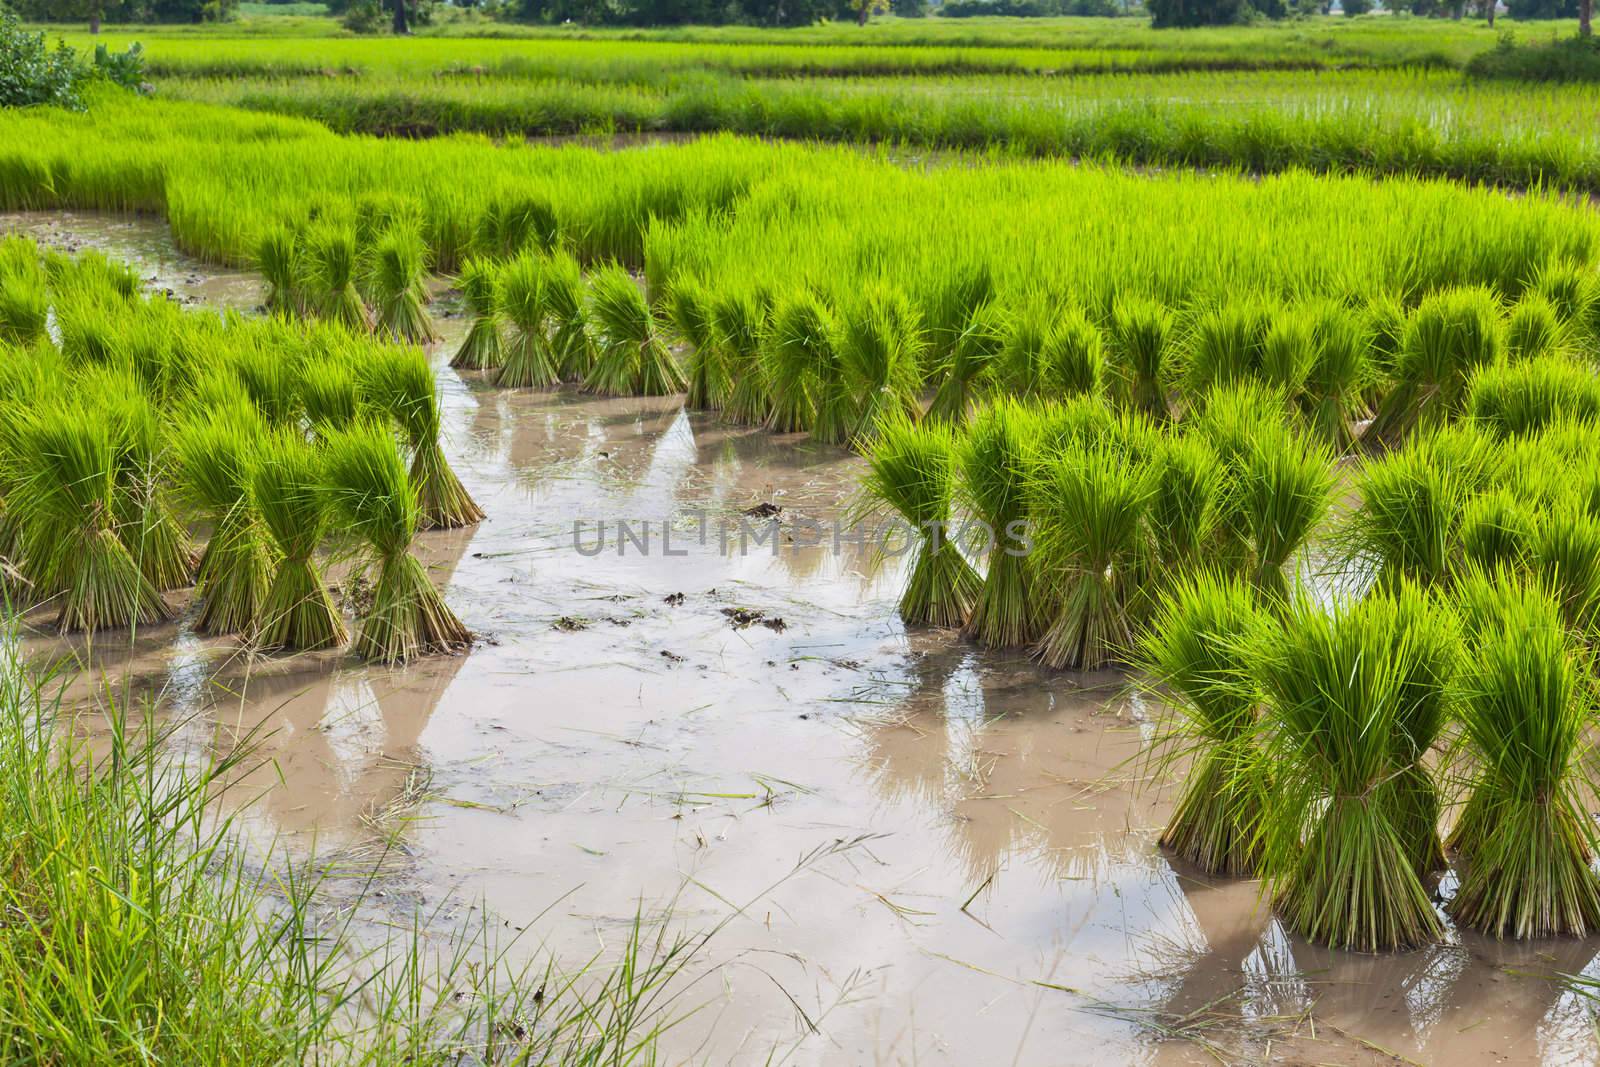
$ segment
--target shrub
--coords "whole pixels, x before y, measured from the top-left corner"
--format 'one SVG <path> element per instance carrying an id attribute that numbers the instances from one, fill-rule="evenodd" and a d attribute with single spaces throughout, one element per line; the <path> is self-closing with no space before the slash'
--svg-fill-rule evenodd
<path id="1" fill-rule="evenodd" d="M 0 6 L 0 107 L 49 105 L 81 110 L 80 83 L 86 73 L 74 51 L 60 41 L 53 50 L 48 47 L 43 33 L 30 33 L 23 31 L 16 17 Z"/>
<path id="2" fill-rule="evenodd" d="M 1600 81 L 1600 38 L 1571 37 L 1541 42 L 1517 43 L 1509 33 L 1501 36 L 1496 47 L 1472 58 L 1464 69 L 1468 78 L 1563 82 L 1576 81 Z"/>

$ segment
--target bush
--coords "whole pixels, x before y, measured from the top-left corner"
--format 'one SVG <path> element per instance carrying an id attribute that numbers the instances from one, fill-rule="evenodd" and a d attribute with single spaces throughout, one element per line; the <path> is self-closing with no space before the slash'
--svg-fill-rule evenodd
<path id="1" fill-rule="evenodd" d="M 1501 36 L 1495 48 L 1472 58 L 1464 68 L 1469 78 L 1559 82 L 1600 81 L 1600 37 L 1573 37 L 1536 43 L 1518 44 L 1509 32 Z"/>
<path id="2" fill-rule="evenodd" d="M 388 14 L 378 0 L 356 0 L 347 5 L 341 21 L 346 28 L 357 34 L 374 34 L 382 32 L 388 19 Z"/>
<path id="3" fill-rule="evenodd" d="M 1343 0 L 1342 7 L 1343 14 L 1348 17 L 1356 17 L 1367 14 L 1373 10 L 1374 5 L 1372 0 Z"/>
<path id="4" fill-rule="evenodd" d="M 1152 25 L 1156 28 L 1166 28 L 1237 24 L 1248 21 L 1253 11 L 1249 0 L 1147 0 L 1146 7 L 1152 17 Z"/>
<path id="5" fill-rule="evenodd" d="M 25 33 L 14 15 L 0 6 L 0 107 L 17 107 L 37 105 L 50 105 L 82 110 L 79 85 L 85 73 L 76 53 L 60 41 L 53 50 L 48 47 L 43 33 Z"/>
<path id="6" fill-rule="evenodd" d="M 981 17 L 990 16 L 1023 17 L 1084 16 L 1113 17 L 1126 13 L 1114 0 L 947 0 L 938 10 L 939 15 L 949 18 Z"/>

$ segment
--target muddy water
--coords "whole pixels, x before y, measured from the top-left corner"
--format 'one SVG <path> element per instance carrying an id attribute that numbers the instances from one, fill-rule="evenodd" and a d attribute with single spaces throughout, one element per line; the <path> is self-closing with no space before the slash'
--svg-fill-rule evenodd
<path id="1" fill-rule="evenodd" d="M 861 462 L 841 451 L 718 424 L 670 402 L 502 392 L 447 370 L 448 341 L 434 354 L 444 395 L 450 461 L 491 517 L 474 530 L 423 535 L 421 550 L 451 603 L 482 639 L 470 654 L 396 670 L 361 669 L 338 656 L 249 659 L 230 642 L 198 640 L 183 621 L 89 648 L 40 633 L 28 639 L 37 654 L 72 652 L 99 678 L 133 677 L 174 713 L 193 716 L 187 740 L 224 749 L 253 729 L 271 763 L 246 778 L 250 832 L 368 864 L 387 839 L 383 907 L 437 909 L 441 929 L 481 907 L 569 960 L 616 949 L 638 909 L 696 932 L 724 922 L 678 1002 L 701 1010 L 667 1036 L 666 1062 L 844 1064 L 1315 1063 L 1584 1064 L 1599 1060 L 1587 1006 L 1548 976 L 1593 970 L 1600 941 L 1500 945 L 1468 934 L 1422 952 L 1376 957 L 1329 952 L 1284 935 L 1248 883 L 1217 883 L 1170 864 L 1154 845 L 1171 793 L 1136 757 L 1161 717 L 1118 677 L 1042 673 L 1018 658 L 981 653 L 948 633 L 906 632 L 893 612 L 900 571 L 848 546 L 739 548 L 744 509 L 775 502 L 787 535 L 803 535 L 797 516 L 830 520 L 848 505 Z M 596 520 L 651 522 L 650 545 L 583 555 L 572 544 L 577 519 L 591 548 Z M 156 226 L 111 232 L 178 264 Z M 726 611 L 763 613 L 740 629 Z M 668 555 L 659 536 L 663 520 L 674 524 Z"/>

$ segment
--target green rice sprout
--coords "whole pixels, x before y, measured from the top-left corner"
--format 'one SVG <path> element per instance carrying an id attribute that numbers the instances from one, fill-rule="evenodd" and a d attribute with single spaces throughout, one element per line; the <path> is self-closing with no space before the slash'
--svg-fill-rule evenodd
<path id="1" fill-rule="evenodd" d="M 1251 518 L 1245 507 L 1246 500 L 1239 487 L 1243 471 L 1251 455 L 1257 450 L 1256 439 L 1267 428 L 1282 428 L 1286 413 L 1284 399 L 1280 393 L 1255 381 L 1249 381 L 1236 385 L 1216 388 L 1206 395 L 1204 408 L 1187 424 L 1214 452 L 1224 477 L 1223 491 L 1219 503 L 1215 542 L 1211 549 L 1213 566 L 1251 572 L 1254 558 Z"/>
<path id="2" fill-rule="evenodd" d="M 1371 356 L 1372 340 L 1367 324 L 1360 315 L 1336 303 L 1328 302 L 1313 310 L 1313 354 L 1304 382 L 1304 401 L 1307 408 L 1307 420 L 1314 434 L 1337 452 L 1343 453 L 1354 447 L 1358 438 L 1356 423 L 1369 414 L 1365 398 L 1376 378 Z"/>
<path id="3" fill-rule="evenodd" d="M 1588 734 L 1595 712 L 1587 671 L 1567 633 L 1557 603 L 1546 588 L 1516 584 L 1503 576 L 1473 583 L 1463 592 L 1471 634 L 1471 655 L 1467 657 L 1459 716 L 1471 750 L 1470 794 L 1451 837 L 1460 857 L 1460 886 L 1447 907 L 1456 921 L 1500 937 L 1588 936 L 1600 926 L 1600 884 L 1589 864 L 1597 846 L 1581 769 L 1588 750 Z"/>
<path id="4" fill-rule="evenodd" d="M 14 447 L 8 461 L 6 512 L 19 524 L 24 572 L 39 595 L 48 596 L 56 606 L 56 626 L 64 632 L 130 627 L 169 618 L 170 610 L 118 533 L 117 507 L 118 479 L 122 449 L 116 424 L 95 406 L 64 401 L 14 410 L 8 435 Z"/>
<path id="5" fill-rule="evenodd" d="M 352 230 L 326 226 L 309 234 L 308 243 L 310 305 L 320 317 L 352 330 L 370 331 L 373 324 L 371 313 L 363 301 L 356 284 L 359 265 L 356 239 Z"/>
<path id="6" fill-rule="evenodd" d="M 195 629 L 206 634 L 244 633 L 260 615 L 275 564 L 271 543 L 250 499 L 250 482 L 256 444 L 266 431 L 254 409 L 240 404 L 230 409 L 205 413 L 180 425 L 174 439 L 176 465 L 185 494 L 211 524 L 211 533 L 196 570 L 196 591 L 201 601 Z"/>
<path id="7" fill-rule="evenodd" d="M 954 436 L 948 428 L 916 424 L 901 413 L 884 420 L 868 455 L 868 471 L 863 480 L 863 491 L 880 512 L 891 512 L 903 519 L 915 544 L 916 557 L 898 607 L 905 624 L 957 628 L 965 622 L 980 589 L 980 579 L 962 554 L 950 523 L 956 480 L 956 458 Z"/>
<path id="8" fill-rule="evenodd" d="M 1110 331 L 1112 361 L 1122 385 L 1122 391 L 1133 408 L 1163 422 L 1171 416 L 1168 394 L 1169 362 L 1172 352 L 1175 327 L 1171 312 L 1156 300 L 1127 296 L 1117 298 L 1113 308 Z"/>
<path id="9" fill-rule="evenodd" d="M 1499 570 L 1522 571 L 1528 565 L 1535 535 L 1538 514 L 1509 490 L 1498 489 L 1468 499 L 1462 510 L 1458 534 L 1461 559 L 1466 568 L 1492 573 Z"/>
<path id="10" fill-rule="evenodd" d="M 458 281 L 466 308 L 472 317 L 467 334 L 451 361 L 450 367 L 466 370 L 489 370 L 499 368 L 504 360 L 503 330 L 505 325 L 499 271 L 493 263 L 483 258 L 472 258 L 463 265 Z"/>
<path id="11" fill-rule="evenodd" d="M 459 651 L 470 645 L 471 634 L 445 604 L 420 562 L 409 551 L 417 529 L 419 510 L 410 478 L 391 435 L 379 425 L 360 424 L 332 436 L 325 445 L 323 460 L 333 506 L 351 532 L 366 546 L 377 568 L 372 606 L 360 623 L 355 642 L 356 654 L 365 661 L 397 665 L 431 654 Z"/>
<path id="12" fill-rule="evenodd" d="M 1285 569 L 1293 557 L 1305 546 L 1329 510 L 1335 479 L 1333 459 L 1321 445 L 1281 425 L 1267 424 L 1252 440 L 1230 490 L 1234 511 L 1242 518 L 1253 553 L 1252 579 L 1266 597 L 1282 600 L 1288 590 Z"/>
<path id="13" fill-rule="evenodd" d="M 591 313 L 602 339 L 599 355 L 584 384 L 590 391 L 613 396 L 662 396 L 684 391 L 687 384 L 678 363 L 668 347 L 652 309 L 632 277 L 620 265 L 612 264 L 597 271 L 591 278 L 592 295 Z"/>
<path id="14" fill-rule="evenodd" d="M 1559 354 L 1530 357 L 1522 362 L 1485 367 L 1475 375 L 1469 387 L 1466 408 L 1474 422 L 1500 437 L 1522 436 L 1536 433 L 1552 423 L 1573 418 L 1600 419 L 1600 382 L 1592 368 Z"/>
<path id="15" fill-rule="evenodd" d="M 1251 586 L 1241 580 L 1203 572 L 1181 580 L 1161 601 L 1150 628 L 1139 642 L 1137 661 L 1162 690 L 1182 719 L 1166 746 L 1163 761 L 1189 760 L 1173 813 L 1161 837 L 1161 845 L 1205 872 L 1227 877 L 1253 877 L 1260 863 L 1260 818 L 1269 796 L 1267 769 L 1258 752 L 1258 709 L 1262 698 L 1251 673 L 1251 654 L 1260 644 L 1269 622 Z"/>
<path id="16" fill-rule="evenodd" d="M 264 649 L 288 651 L 316 650 L 336 647 L 348 639 L 348 631 L 317 566 L 315 555 L 329 527 L 329 502 L 321 456 L 297 433 L 279 430 L 259 440 L 250 477 L 250 502 L 274 541 L 279 562 L 252 628 L 253 641 Z"/>
<path id="17" fill-rule="evenodd" d="M 1392 443 L 1416 427 L 1433 428 L 1462 411 L 1469 381 L 1478 368 L 1489 366 L 1503 358 L 1505 343 L 1498 299 L 1492 291 L 1478 287 L 1446 290 L 1426 298 L 1409 319 L 1394 367 L 1394 385 L 1383 400 L 1368 431 L 1374 440 Z"/>
<path id="18" fill-rule="evenodd" d="M 509 327 L 509 334 L 496 384 L 505 388 L 546 388 L 557 384 L 560 378 L 547 330 L 548 305 L 546 299 L 545 272 L 539 259 L 533 253 L 525 253 L 508 262 L 500 272 L 501 302 Z"/>
<path id="19" fill-rule="evenodd" d="M 686 368 L 687 390 L 686 405 L 694 410 L 716 410 L 725 403 L 730 385 L 720 352 L 715 343 L 710 291 L 698 281 L 686 277 L 677 279 L 672 285 L 669 305 L 672 322 L 679 335 L 690 347 Z"/>
<path id="20" fill-rule="evenodd" d="M 1263 812 L 1262 870 L 1284 925 L 1312 941 L 1347 950 L 1375 952 L 1412 947 L 1437 939 L 1443 930 L 1417 869 L 1415 791 L 1398 783 L 1419 740 L 1412 687 L 1430 668 L 1426 661 L 1438 644 L 1411 631 L 1428 613 L 1405 608 L 1398 598 L 1417 594 L 1403 590 L 1397 594 L 1375 593 L 1355 604 L 1341 603 L 1328 610 L 1298 595 L 1283 618 L 1249 654 L 1267 708 L 1264 757 L 1273 774 L 1273 800 Z"/>
<path id="21" fill-rule="evenodd" d="M 1596 293 L 1589 281 L 1590 272 L 1553 257 L 1539 270 L 1530 291 L 1546 300 L 1554 310 L 1559 323 L 1564 329 L 1582 328 L 1591 310 L 1590 303 Z"/>
<path id="22" fill-rule="evenodd" d="M 1567 347 L 1566 334 L 1560 314 L 1554 304 L 1535 291 L 1524 295 L 1512 308 L 1506 323 L 1506 354 L 1513 363 L 1545 356 L 1561 355 Z"/>
<path id="23" fill-rule="evenodd" d="M 958 425 L 965 421 L 970 410 L 988 386 L 992 369 L 1003 352 L 1009 326 L 1007 314 L 996 303 L 985 303 L 979 307 L 961 327 L 945 351 L 935 374 L 937 389 L 928 412 L 929 417 Z"/>
<path id="24" fill-rule="evenodd" d="M 28 346 L 46 336 L 49 313 L 49 298 L 43 278 L 39 273 L 15 273 L 0 276 L 0 341 L 19 346 Z"/>
<path id="25" fill-rule="evenodd" d="M 995 300 L 995 286 L 992 269 L 987 261 L 977 259 L 959 263 L 951 267 L 935 287 L 924 313 L 929 341 L 927 356 L 937 364 L 945 364 L 955 354 L 972 324 Z"/>
<path id="26" fill-rule="evenodd" d="M 1055 611 L 1032 654 L 1048 667 L 1093 670 L 1123 660 L 1134 648 L 1135 626 L 1130 604 L 1135 591 L 1135 578 L 1144 550 L 1144 524 L 1153 489 L 1148 466 L 1130 462 L 1125 452 L 1102 442 L 1058 455 L 1045 444 L 1039 450 L 1047 457 L 1030 477 L 1029 510 L 1035 520 L 1036 574 Z"/>
<path id="27" fill-rule="evenodd" d="M 878 288 L 867 293 L 845 318 L 840 337 L 840 356 L 846 384 L 856 398 L 857 408 L 851 432 L 852 442 L 863 443 L 872 439 L 880 423 L 903 414 L 914 419 L 921 414 L 918 392 L 925 341 L 918 314 L 902 292 L 896 289 Z"/>
<path id="28" fill-rule="evenodd" d="M 434 340 L 437 335 L 426 307 L 429 297 L 427 286 L 427 248 L 419 231 L 409 225 L 394 225 L 379 235 L 370 252 L 366 275 L 373 303 L 374 326 L 377 331 L 399 342 L 421 344 Z"/>
<path id="29" fill-rule="evenodd" d="M 771 413 L 772 401 L 770 386 L 764 373 L 763 346 L 771 308 L 766 294 L 747 287 L 731 287 L 713 299 L 712 314 L 715 339 L 731 383 L 724 414 L 731 421 L 747 425 L 763 425 Z M 821 382 L 819 387 L 826 392 L 829 383 Z M 842 438 L 826 443 L 844 443 Z"/>
<path id="30" fill-rule="evenodd" d="M 1303 308 L 1288 308 L 1272 317 L 1261 342 L 1259 374 L 1264 381 L 1293 401 L 1301 395 L 1316 358 L 1316 319 Z"/>
<path id="31" fill-rule="evenodd" d="M 1263 360 L 1263 346 L 1273 321 L 1272 310 L 1254 298 L 1227 303 L 1203 312 L 1194 322 L 1187 347 L 1183 378 L 1187 392 L 1193 397 L 1200 397 L 1219 387 L 1234 386 L 1260 378 Z"/>
<path id="32" fill-rule="evenodd" d="M 269 286 L 265 306 L 269 312 L 298 317 L 306 313 L 308 305 L 304 252 L 299 235 L 295 230 L 282 225 L 269 228 L 258 241 L 255 253 L 255 267 Z"/>
<path id="33" fill-rule="evenodd" d="M 1033 576 L 1027 552 L 1028 477 L 1039 428 L 1038 413 L 1017 401 L 1001 397 L 975 414 L 958 442 L 957 456 L 961 475 L 958 494 L 964 509 L 991 532 L 987 570 L 963 632 L 988 647 L 1018 648 L 1032 643 L 1040 634 L 1040 614 L 1033 595 Z"/>
<path id="34" fill-rule="evenodd" d="M 119 536 L 145 576 L 161 592 L 187 586 L 194 579 L 195 551 L 187 530 L 174 513 L 170 499 L 171 459 L 164 419 L 127 373 L 97 372 L 79 377 L 77 388 L 92 401 L 110 427 L 117 452 L 116 493 L 111 502 Z"/>
<path id="35" fill-rule="evenodd" d="M 1395 650 L 1399 668 L 1398 703 L 1393 732 L 1395 769 L 1388 784 L 1395 791 L 1395 825 L 1419 878 L 1439 870 L 1447 864 L 1438 829 L 1442 807 L 1438 785 L 1424 761 L 1452 715 L 1454 683 L 1461 655 L 1461 639 L 1455 613 L 1432 592 L 1409 585 L 1394 590 L 1393 598 L 1405 644 Z"/>
<path id="36" fill-rule="evenodd" d="M 763 375 L 768 385 L 771 404 L 767 424 L 774 432 L 787 433 L 811 430 L 817 422 L 819 404 L 824 389 L 837 389 L 842 378 L 837 343 L 837 327 L 826 304 L 814 293 L 804 288 L 775 307 L 762 356 Z M 838 411 L 837 401 L 829 404 L 830 416 Z M 830 436 L 837 432 L 830 427 Z"/>
<path id="37" fill-rule="evenodd" d="M 550 343 L 561 380 L 568 382 L 583 382 L 593 368 L 597 353 L 594 339 L 591 332 L 586 302 L 586 290 L 580 266 L 576 259 L 566 252 L 556 251 L 545 260 L 545 299 L 554 330 Z"/>
<path id="38" fill-rule="evenodd" d="M 1532 571 L 1544 582 L 1558 602 L 1568 627 L 1592 639 L 1600 634 L 1600 520 L 1578 501 L 1569 497 L 1558 501 L 1540 515 L 1532 541 L 1530 555 Z"/>
<path id="39" fill-rule="evenodd" d="M 1221 518 L 1226 487 L 1225 470 L 1214 449 L 1198 434 L 1174 433 L 1164 436 L 1151 459 L 1153 478 L 1148 519 L 1157 574 L 1151 576 L 1157 584 L 1168 582 L 1215 561 L 1207 559 Z"/>
<path id="40" fill-rule="evenodd" d="M 354 200 L 354 231 L 358 245 L 365 248 L 374 247 L 387 232 L 397 228 L 410 229 L 420 234 L 423 226 L 422 207 L 416 200 L 387 191 L 380 190 L 363 193 Z"/>
<path id="41" fill-rule="evenodd" d="M 421 349 L 390 347 L 374 353 L 362 370 L 361 387 L 368 404 L 398 425 L 412 456 L 410 472 L 420 524 L 425 529 L 452 529 L 479 522 L 485 515 L 451 469 L 441 446 L 442 419 L 435 378 Z"/>
<path id="42" fill-rule="evenodd" d="M 314 433 L 323 437 L 331 430 L 346 427 L 359 416 L 362 404 L 356 371 L 348 361 L 333 357 L 311 359 L 301 367 L 297 381 L 300 403 Z"/>
<path id="43" fill-rule="evenodd" d="M 1070 308 L 1058 313 L 1045 336 L 1038 358 L 1043 377 L 1040 386 L 1045 395 L 1062 397 L 1078 395 L 1100 396 L 1105 389 L 1108 372 L 1103 333 L 1081 310 Z"/>
<path id="44" fill-rule="evenodd" d="M 499 197 L 486 207 L 475 228 L 475 246 L 480 255 L 496 258 L 507 259 L 526 253 L 548 253 L 554 251 L 560 242 L 560 228 L 556 213 L 549 200 L 540 195 L 516 194 Z"/>

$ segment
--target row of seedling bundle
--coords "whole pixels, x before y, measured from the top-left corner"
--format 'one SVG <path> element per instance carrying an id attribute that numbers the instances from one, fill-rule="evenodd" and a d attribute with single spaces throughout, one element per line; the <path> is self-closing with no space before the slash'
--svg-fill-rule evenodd
<path id="1" fill-rule="evenodd" d="M 355 567 L 375 572 L 372 601 L 359 622 L 355 650 L 365 659 L 389 662 L 464 647 L 470 636 L 439 596 L 409 549 L 419 528 L 467 525 L 483 516 L 443 457 L 436 383 L 420 349 L 382 344 L 339 327 L 188 313 L 163 298 L 144 299 L 134 275 L 92 253 L 70 260 L 14 238 L 0 245 L 0 294 L 43 294 L 42 314 L 0 316 L 0 346 L 5 347 L 0 394 L 0 550 L 7 561 L 6 590 L 12 608 L 51 607 L 63 632 L 129 627 L 170 618 L 175 609 L 166 594 L 192 586 L 198 599 L 196 627 L 207 634 L 238 633 L 263 650 L 307 650 L 339 646 L 348 628 L 321 572 L 327 558 L 353 558 Z"/>

